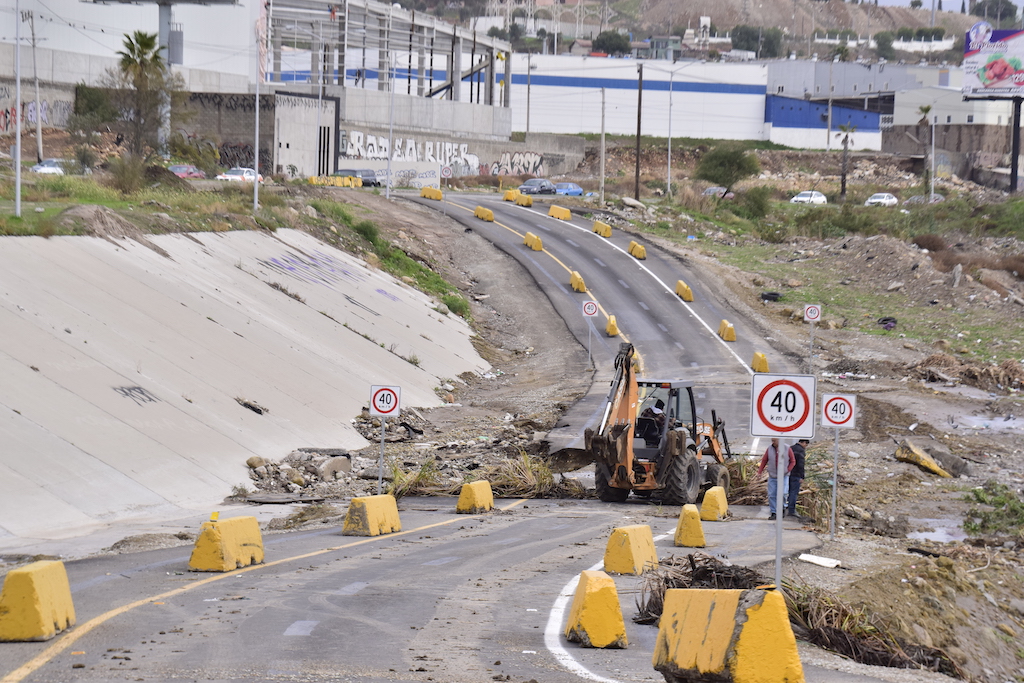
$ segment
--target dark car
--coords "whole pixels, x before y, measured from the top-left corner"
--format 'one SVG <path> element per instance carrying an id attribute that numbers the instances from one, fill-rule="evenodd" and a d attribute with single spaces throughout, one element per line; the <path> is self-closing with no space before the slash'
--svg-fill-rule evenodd
<path id="1" fill-rule="evenodd" d="M 205 179 L 207 174 L 193 165 L 173 165 L 168 167 L 169 172 L 170 171 L 180 178 L 187 179 Z"/>
<path id="2" fill-rule="evenodd" d="M 551 181 L 540 178 L 534 178 L 526 181 L 518 188 L 521 193 L 526 194 L 549 194 L 553 195 L 557 194 L 557 188 Z"/>
<path id="3" fill-rule="evenodd" d="M 363 186 L 368 186 L 379 187 L 383 185 L 378 179 L 374 170 L 368 169 L 339 169 L 334 175 L 339 176 L 360 178 L 362 182 Z"/>

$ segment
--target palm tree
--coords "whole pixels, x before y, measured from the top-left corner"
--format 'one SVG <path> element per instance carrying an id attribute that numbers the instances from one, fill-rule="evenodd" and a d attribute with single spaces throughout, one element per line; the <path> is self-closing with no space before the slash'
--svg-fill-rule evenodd
<path id="1" fill-rule="evenodd" d="M 130 91 L 126 95 L 124 120 L 128 128 L 128 151 L 134 155 L 142 155 L 147 146 L 154 148 L 158 146 L 159 130 L 168 108 L 166 88 L 169 74 L 166 64 L 161 55 L 157 34 L 136 31 L 130 35 L 126 34 L 123 42 L 124 50 L 116 52 L 120 57 L 119 65 L 121 78 Z"/>
<path id="2" fill-rule="evenodd" d="M 158 34 L 150 34 L 140 31 L 135 31 L 133 35 L 126 35 L 123 42 L 125 50 L 116 52 L 120 57 L 120 69 L 131 77 L 137 88 L 148 80 L 154 69 L 162 71 L 165 66 L 158 43 Z"/>
<path id="3" fill-rule="evenodd" d="M 845 203 L 846 195 L 848 166 L 849 150 L 849 146 L 852 142 L 852 134 L 856 131 L 856 126 L 848 122 L 849 123 L 839 125 L 840 132 L 836 134 L 837 138 L 842 138 L 843 150 L 841 169 L 841 182 L 840 203 Z"/>
<path id="4" fill-rule="evenodd" d="M 933 118 L 929 115 L 933 107 L 930 105 L 921 105 L 918 109 L 918 113 L 922 116 L 918 125 L 930 125 L 932 156 L 934 153 L 934 123 Z M 930 167 L 926 165 L 925 172 L 925 191 L 929 193 L 928 186 L 934 187 L 931 175 Z M 934 163 L 934 159 L 932 159 L 932 166 Z M 929 203 L 931 200 L 931 196 L 929 196 Z"/>

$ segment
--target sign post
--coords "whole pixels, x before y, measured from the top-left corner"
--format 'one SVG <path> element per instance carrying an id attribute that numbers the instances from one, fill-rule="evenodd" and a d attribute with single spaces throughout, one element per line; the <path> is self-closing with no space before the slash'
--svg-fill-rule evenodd
<path id="1" fill-rule="evenodd" d="M 835 531 L 837 524 L 837 499 L 838 477 L 839 441 L 839 429 L 854 429 L 856 422 L 856 395 L 823 394 L 822 401 L 821 426 L 826 427 L 830 426 L 835 428 L 835 446 L 833 464 L 832 487 L 832 503 L 830 531 L 830 540 L 835 540 Z"/>
<path id="2" fill-rule="evenodd" d="M 384 446 L 387 416 L 398 416 L 400 412 L 400 398 L 401 390 L 399 386 L 386 386 L 376 385 L 371 387 L 371 393 L 369 415 L 381 417 L 381 435 L 379 463 L 377 495 L 381 495 L 382 490 L 384 459 Z"/>
<path id="3" fill-rule="evenodd" d="M 758 373 L 752 377 L 751 406 L 751 436 L 801 438 L 814 438 L 814 423 L 811 413 L 815 404 L 816 378 L 811 375 L 785 375 Z M 781 441 L 776 451 L 776 475 L 777 479 L 776 494 L 776 542 L 775 585 L 780 590 L 782 583 L 782 540 L 785 480 L 789 446 Z"/>
<path id="4" fill-rule="evenodd" d="M 813 365 L 813 343 L 815 324 L 821 319 L 821 305 L 810 304 L 805 306 L 804 313 L 804 320 L 810 323 L 810 340 L 809 349 L 808 372 L 813 374 L 814 370 Z"/>
<path id="5" fill-rule="evenodd" d="M 587 323 L 588 331 L 588 359 L 590 363 L 590 367 L 593 367 L 593 363 L 591 351 L 591 346 L 592 322 L 590 319 L 598 315 L 598 304 L 594 301 L 585 301 L 582 305 L 582 311 Z"/>

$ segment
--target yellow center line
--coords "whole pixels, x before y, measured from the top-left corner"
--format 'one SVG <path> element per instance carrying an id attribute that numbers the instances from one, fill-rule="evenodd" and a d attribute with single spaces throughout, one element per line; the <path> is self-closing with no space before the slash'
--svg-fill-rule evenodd
<path id="1" fill-rule="evenodd" d="M 571 274 L 573 272 L 571 268 L 567 266 L 557 257 L 545 248 L 542 248 L 542 253 L 546 254 L 567 272 Z M 606 321 L 611 317 L 609 313 L 591 292 L 589 288 L 585 295 L 597 304 L 600 311 L 606 317 Z M 525 238 L 525 234 L 521 233 L 517 230 L 498 221 L 489 221 L 511 232 L 521 238 Z M 639 374 L 643 375 L 643 358 L 639 350 L 634 349 L 634 356 L 639 370 Z M 465 211 L 469 213 L 474 213 L 474 210 L 468 208 L 447 200 L 442 200 L 447 204 Z M 626 334 L 620 330 L 619 335 L 625 342 L 629 343 L 629 339 Z"/>
<path id="2" fill-rule="evenodd" d="M 466 517 L 457 517 L 452 519 L 423 526 L 405 531 L 367 538 L 349 543 L 243 568 L 211 576 L 185 586 L 132 602 L 106 612 L 69 631 L 32 659 L 0 679 L 0 683 L 17 683 L 46 664 L 81 638 L 111 619 L 147 604 L 173 597 L 217 581 L 238 576 L 244 573 L 305 559 L 373 542 L 421 532 L 433 528 L 464 521 Z M 498 509 L 505 512 L 529 499 L 520 499 Z"/>

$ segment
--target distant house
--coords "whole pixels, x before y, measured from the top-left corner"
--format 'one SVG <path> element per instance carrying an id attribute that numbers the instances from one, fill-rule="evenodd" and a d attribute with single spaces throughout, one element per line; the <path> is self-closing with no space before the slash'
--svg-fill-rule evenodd
<path id="1" fill-rule="evenodd" d="M 588 56 L 592 51 L 593 40 L 577 39 L 570 45 L 569 54 L 580 56 Z"/>
<path id="2" fill-rule="evenodd" d="M 653 36 L 650 40 L 650 47 L 653 59 L 674 60 L 678 58 L 683 48 L 682 38 L 678 36 Z"/>

